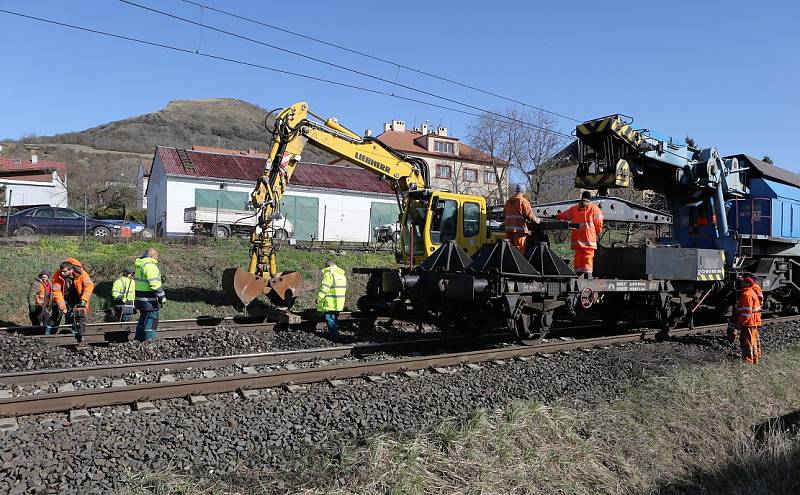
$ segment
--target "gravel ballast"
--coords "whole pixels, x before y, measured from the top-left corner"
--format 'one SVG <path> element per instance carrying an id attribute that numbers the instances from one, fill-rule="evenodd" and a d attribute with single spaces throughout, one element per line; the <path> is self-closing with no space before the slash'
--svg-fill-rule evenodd
<path id="1" fill-rule="evenodd" d="M 188 335 L 173 339 L 161 339 L 148 343 L 130 342 L 82 347 L 49 345 L 40 339 L 10 334 L 0 334 L 0 372 L 24 371 L 40 369 L 165 360 L 317 348 L 338 345 L 325 337 L 325 331 L 319 330 L 315 333 L 300 329 L 245 331 L 234 328 L 203 329 Z M 345 324 L 348 329 L 346 343 L 391 341 L 421 338 L 420 334 L 410 329 L 394 326 L 373 331 L 357 331 L 354 326 Z M 440 334 L 428 331 L 421 337 L 434 338 Z"/>
<path id="2" fill-rule="evenodd" d="M 702 336 L 661 343 L 641 343 L 502 363 L 483 363 L 480 369 L 457 367 L 452 375 L 425 371 L 416 379 L 391 374 L 381 384 L 352 379 L 336 389 L 328 384 L 305 385 L 301 391 L 261 390 L 255 399 L 244 399 L 235 394 L 209 396 L 206 404 L 192 407 L 185 399 L 155 402 L 158 412 L 132 412 L 128 406 L 94 409 L 90 420 L 70 425 L 63 414 L 19 419 L 19 430 L 5 433 L 0 451 L 0 492 L 104 493 L 124 485 L 129 474 L 168 469 L 203 476 L 243 466 L 259 469 L 268 467 L 289 468 L 318 447 L 334 448 L 377 431 L 415 432 L 430 427 L 448 417 L 464 417 L 476 408 L 494 409 L 518 399 L 552 402 L 559 399 L 592 402 L 613 400 L 628 387 L 654 374 L 664 374 L 685 366 L 738 359 L 738 347 L 729 345 L 718 337 Z M 772 351 L 800 343 L 800 325 L 796 322 L 767 325 L 762 334 L 767 361 Z"/>

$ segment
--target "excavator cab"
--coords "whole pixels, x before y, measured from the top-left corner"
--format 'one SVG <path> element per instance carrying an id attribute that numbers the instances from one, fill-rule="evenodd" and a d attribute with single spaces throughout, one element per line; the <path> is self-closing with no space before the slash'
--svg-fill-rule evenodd
<path id="1" fill-rule="evenodd" d="M 428 190 L 407 192 L 401 222 L 403 232 L 399 250 L 396 254 L 397 263 L 410 263 L 417 266 L 444 243 L 453 240 L 471 257 L 487 240 L 486 206 L 484 198 L 453 193 Z"/>

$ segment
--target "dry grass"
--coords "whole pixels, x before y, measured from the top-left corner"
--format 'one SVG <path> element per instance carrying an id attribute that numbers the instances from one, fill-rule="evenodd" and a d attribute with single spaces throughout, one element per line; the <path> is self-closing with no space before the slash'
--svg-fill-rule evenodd
<path id="1" fill-rule="evenodd" d="M 563 494 L 750 493 L 771 494 L 800 493 L 800 436 L 783 425 L 759 428 L 767 420 L 800 409 L 800 389 L 796 378 L 800 373 L 800 349 L 768 356 L 762 367 L 754 368 L 731 363 L 688 370 L 674 376 L 655 378 L 618 401 L 589 408 L 564 403 L 552 406 L 518 403 L 497 412 L 478 411 L 465 421 L 446 421 L 433 431 L 404 439 L 391 435 L 376 435 L 364 447 L 348 449 L 335 460 L 319 455 L 299 473 L 269 474 L 239 471 L 232 477 L 187 487 L 185 478 L 173 492 L 169 476 L 158 475 L 159 491 L 148 490 L 140 483 L 133 487 L 133 493 L 235 493 L 374 494 Z"/>

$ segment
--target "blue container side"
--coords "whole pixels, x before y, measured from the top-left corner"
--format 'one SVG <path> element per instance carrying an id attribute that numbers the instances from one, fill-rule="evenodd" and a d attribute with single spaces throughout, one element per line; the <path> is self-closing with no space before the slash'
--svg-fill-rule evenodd
<path id="1" fill-rule="evenodd" d="M 728 214 L 728 218 L 730 227 L 742 234 L 752 234 L 785 239 L 800 239 L 800 188 L 760 178 L 754 178 L 749 181 L 750 198 L 729 201 L 730 208 Z"/>
<path id="2" fill-rule="evenodd" d="M 728 201 L 728 212 L 727 216 L 728 220 L 729 228 L 736 231 L 741 234 L 751 234 L 768 236 L 772 233 L 771 219 L 772 199 L 762 199 L 753 200 L 747 199 L 739 199 Z M 756 213 L 753 216 L 751 209 Z"/>

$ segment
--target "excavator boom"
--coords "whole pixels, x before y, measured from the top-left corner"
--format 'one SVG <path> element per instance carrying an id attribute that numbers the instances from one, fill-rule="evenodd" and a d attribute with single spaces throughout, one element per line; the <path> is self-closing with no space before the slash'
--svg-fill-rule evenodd
<path id="1" fill-rule="evenodd" d="M 275 253 L 276 249 L 269 234 L 269 227 L 278 208 L 307 142 L 311 141 L 315 145 L 347 161 L 372 172 L 390 182 L 401 206 L 400 195 L 410 191 L 427 189 L 428 183 L 428 168 L 424 160 L 407 156 L 368 136 L 362 137 L 342 125 L 334 118 L 324 119 L 310 112 L 306 103 L 299 102 L 283 110 L 277 115 L 273 129 L 273 142 L 268 159 L 251 195 L 251 202 L 257 210 L 258 221 L 250 237 L 251 244 L 249 265 L 246 271 L 238 268 L 226 269 L 223 275 L 223 288 L 230 301 L 237 307 L 245 307 L 260 294 L 264 294 L 277 306 L 290 307 L 299 291 L 302 282 L 299 272 L 278 272 Z"/>

